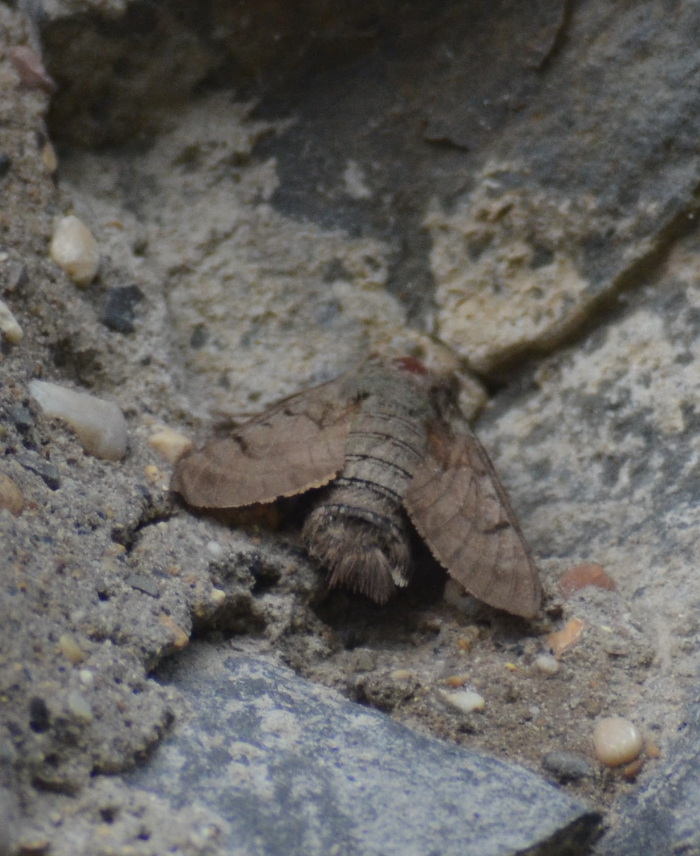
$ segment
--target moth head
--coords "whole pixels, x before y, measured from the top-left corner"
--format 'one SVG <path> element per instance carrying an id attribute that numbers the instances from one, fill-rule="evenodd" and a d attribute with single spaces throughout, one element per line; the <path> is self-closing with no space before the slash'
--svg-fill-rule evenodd
<path id="1" fill-rule="evenodd" d="M 401 356 L 393 359 L 392 362 L 398 370 L 417 377 L 426 377 L 430 375 L 430 371 L 424 362 L 413 356 Z"/>
<path id="2" fill-rule="evenodd" d="M 444 412 L 454 406 L 458 399 L 460 383 L 455 371 L 450 368 L 443 367 L 437 368 L 429 367 L 421 360 L 413 356 L 400 356 L 391 360 L 392 367 L 402 375 L 410 377 L 413 383 L 425 390 L 427 394 L 439 412 Z"/>

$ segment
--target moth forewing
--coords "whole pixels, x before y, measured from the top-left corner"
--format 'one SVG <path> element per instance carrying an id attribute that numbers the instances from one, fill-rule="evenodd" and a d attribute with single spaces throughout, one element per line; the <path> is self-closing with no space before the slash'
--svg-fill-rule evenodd
<path id="1" fill-rule="evenodd" d="M 328 483 L 343 469 L 345 458 L 345 445 L 354 405 L 339 397 L 342 378 L 286 399 L 235 430 L 230 437 L 213 441 L 200 450 L 189 454 L 177 464 L 171 483 L 171 489 L 182 495 L 188 504 L 201 508 L 238 508 L 256 503 L 271 502 L 278 498 L 295 495 Z"/>
<path id="2" fill-rule="evenodd" d="M 542 594 L 536 567 L 506 493 L 486 452 L 466 424 L 457 430 L 446 423 L 437 423 L 431 426 L 428 454 L 408 488 L 404 504 L 413 524 L 437 560 L 472 594 L 490 605 L 527 618 L 535 617 L 540 609 Z"/>

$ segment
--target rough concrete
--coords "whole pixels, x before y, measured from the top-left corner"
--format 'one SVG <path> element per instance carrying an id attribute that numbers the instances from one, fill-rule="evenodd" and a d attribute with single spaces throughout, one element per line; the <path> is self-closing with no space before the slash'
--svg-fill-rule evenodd
<path id="1" fill-rule="evenodd" d="M 548 777 L 541 759 L 564 751 L 595 771 L 565 788 L 604 813 L 613 831 L 600 852 L 626 852 L 616 831 L 651 823 L 665 785 L 693 744 L 674 742 L 697 697 L 696 451 L 697 327 L 697 9 L 693 3 L 520 3 L 348 4 L 327 15 L 325 3 L 281 4 L 146 4 L 80 1 L 1 5 L 0 295 L 24 332 L 21 342 L 2 339 L 0 372 L 2 472 L 21 489 L 23 512 L 2 511 L 2 808 L 6 846 L 20 852 L 215 852 L 218 845 L 209 809 L 173 814 L 169 803 L 126 784 L 121 772 L 143 762 L 186 711 L 177 689 L 153 681 L 152 670 L 196 635 L 248 644 L 421 732 L 526 765 Z M 425 357 L 457 356 L 478 367 L 494 401 L 478 428 L 508 489 L 540 565 L 549 600 L 543 622 L 528 625 L 479 607 L 435 577 L 381 610 L 340 592 L 320 604 L 321 577 L 298 546 L 295 508 L 235 527 L 186 512 L 166 492 L 170 466 L 147 441 L 165 425 L 204 439 L 224 423 L 343 370 L 373 347 L 390 345 Z M 27 390 L 37 376 L 117 402 L 127 418 L 130 451 L 118 465 L 90 457 L 65 425 L 41 416 Z M 102 259 L 96 281 L 81 291 L 47 257 L 55 221 L 76 212 L 97 237 Z M 598 716 L 625 714 L 643 728 L 648 756 L 643 770 L 606 771 L 594 759 L 590 737 Z M 562 599 L 559 574 L 585 559 L 603 564 L 617 591 L 588 589 Z M 574 617 L 587 625 L 552 677 L 536 669 L 548 635 Z M 59 88 L 24 83 L 9 48 L 43 44 L 45 64 Z M 441 693 L 459 681 L 485 698 L 484 713 L 466 715 L 446 706 Z M 107 324 L 112 294 L 139 291 L 126 328 Z M 693 828 L 678 831 L 677 844 L 693 842 Z"/>

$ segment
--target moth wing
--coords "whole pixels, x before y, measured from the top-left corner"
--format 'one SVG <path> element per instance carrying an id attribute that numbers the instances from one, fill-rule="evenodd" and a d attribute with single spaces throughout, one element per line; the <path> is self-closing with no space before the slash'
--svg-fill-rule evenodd
<path id="1" fill-rule="evenodd" d="M 345 443 L 355 407 L 354 403 L 348 403 L 341 378 L 283 400 L 238 428 L 229 437 L 213 441 L 201 449 L 186 456 L 176 465 L 170 489 L 181 494 L 188 504 L 203 508 L 236 508 L 294 495 L 330 482 L 343 469 Z"/>
<path id="2" fill-rule="evenodd" d="M 486 452 L 476 437 L 466 429 L 453 433 L 439 422 L 430 426 L 427 455 L 409 485 L 404 500 L 405 507 L 415 527 L 437 560 L 473 595 L 494 607 L 529 618 L 535 617 L 540 609 L 542 594 L 537 569 L 507 495 Z"/>

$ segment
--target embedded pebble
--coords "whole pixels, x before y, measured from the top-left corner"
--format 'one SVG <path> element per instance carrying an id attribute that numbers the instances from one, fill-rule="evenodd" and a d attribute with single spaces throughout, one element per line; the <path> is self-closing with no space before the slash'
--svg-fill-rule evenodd
<path id="1" fill-rule="evenodd" d="M 469 680 L 469 676 L 462 674 L 457 674 L 455 675 L 451 675 L 446 678 L 445 681 L 447 685 L 453 688 L 459 688 L 464 686 Z"/>
<path id="2" fill-rule="evenodd" d="M 462 630 L 457 642 L 459 649 L 465 652 L 470 651 L 477 641 L 480 634 L 479 628 L 474 625 L 469 625 Z"/>
<path id="3" fill-rule="evenodd" d="M 616 767 L 630 762 L 636 759 L 642 751 L 643 745 L 643 738 L 639 729 L 628 719 L 617 716 L 603 718 L 596 724 L 593 735 L 593 740 L 595 752 L 599 761 L 609 767 Z"/>
<path id="4" fill-rule="evenodd" d="M 42 459 L 31 457 L 27 455 L 17 455 L 15 459 L 18 463 L 26 469 L 38 475 L 51 490 L 57 490 L 61 485 L 61 480 L 59 471 L 56 465 Z"/>
<path id="5" fill-rule="evenodd" d="M 58 644 L 62 654 L 74 665 L 78 664 L 86 658 L 86 654 L 82 650 L 73 636 L 66 633 L 59 636 Z"/>
<path id="6" fill-rule="evenodd" d="M 126 584 L 152 597 L 156 598 L 160 596 L 160 589 L 156 583 L 148 577 L 142 574 L 133 573 L 129 575 L 125 580 Z"/>
<path id="7" fill-rule="evenodd" d="M 223 546 L 218 542 L 213 540 L 209 540 L 206 545 L 206 550 L 214 559 L 219 560 L 223 557 L 225 552 Z"/>
<path id="8" fill-rule="evenodd" d="M 645 753 L 647 757 L 651 759 L 655 759 L 661 757 L 661 750 L 657 744 L 651 738 L 647 738 L 645 745 Z"/>
<path id="9" fill-rule="evenodd" d="M 91 670 L 87 669 L 80 669 L 79 672 L 79 677 L 80 681 L 84 686 L 88 687 L 92 687 L 95 682 L 95 675 Z"/>
<path id="10" fill-rule="evenodd" d="M 19 516 L 22 512 L 24 507 L 24 498 L 20 487 L 7 475 L 0 473 L 0 509 L 6 509 L 15 516 Z"/>
<path id="11" fill-rule="evenodd" d="M 17 405 L 9 408 L 8 413 L 17 430 L 21 433 L 26 433 L 34 424 L 34 418 L 29 408 L 22 405 Z"/>
<path id="12" fill-rule="evenodd" d="M 634 781 L 642 770 L 645 764 L 645 758 L 641 756 L 634 761 L 624 766 L 622 772 L 623 777 L 629 781 Z"/>
<path id="13" fill-rule="evenodd" d="M 11 158 L 4 152 L 0 152 L 0 179 L 4 177 L 9 171 L 12 165 Z"/>
<path id="14" fill-rule="evenodd" d="M 210 600 L 213 605 L 218 608 L 220 606 L 225 602 L 226 598 L 226 593 L 223 589 L 213 588 L 210 594 Z"/>
<path id="15" fill-rule="evenodd" d="M 110 289 L 101 317 L 101 322 L 110 329 L 123 334 L 134 333 L 135 307 L 144 297 L 143 293 L 137 285 L 129 285 Z"/>
<path id="16" fill-rule="evenodd" d="M 41 153 L 41 158 L 45 168 L 50 175 L 54 174 L 58 168 L 58 159 L 54 148 L 51 143 L 47 141 L 42 148 Z"/>
<path id="17" fill-rule="evenodd" d="M 189 642 L 189 635 L 169 616 L 165 614 L 161 614 L 158 619 L 159 623 L 171 633 L 173 649 L 177 650 L 181 650 L 187 646 Z"/>
<path id="18" fill-rule="evenodd" d="M 16 319 L 5 302 L 0 299 L 0 331 L 9 344 L 16 345 L 20 343 L 23 338 L 23 331 Z"/>
<path id="19" fill-rule="evenodd" d="M 144 468 L 144 474 L 149 483 L 153 485 L 164 481 L 163 475 L 159 468 L 154 465 L 146 465 Z"/>
<path id="20" fill-rule="evenodd" d="M 616 590 L 614 580 L 609 576 L 601 565 L 594 563 L 583 563 L 568 570 L 560 576 L 559 583 L 560 590 L 564 598 L 568 598 L 575 592 L 588 586 L 592 586 L 608 590 Z"/>
<path id="21" fill-rule="evenodd" d="M 91 232 L 80 219 L 73 215 L 68 215 L 60 220 L 55 230 L 50 246 L 50 255 L 54 262 L 80 287 L 86 287 L 94 278 L 98 270 L 100 258 L 98 245 Z"/>
<path id="22" fill-rule="evenodd" d="M 470 690 L 464 690 L 457 692 L 449 692 L 441 691 L 440 694 L 444 701 L 465 714 L 477 711 L 483 711 L 485 707 L 485 699 L 479 694 Z"/>
<path id="23" fill-rule="evenodd" d="M 548 635 L 547 639 L 547 643 L 553 652 L 555 657 L 559 660 L 565 651 L 579 640 L 586 626 L 585 621 L 575 617 L 569 620 L 562 630 L 554 632 Z"/>
<path id="24" fill-rule="evenodd" d="M 167 461 L 172 464 L 176 463 L 181 457 L 193 447 L 193 443 L 190 438 L 170 428 L 165 428 L 151 435 L 148 439 L 149 444 Z"/>
<path id="25" fill-rule="evenodd" d="M 29 390 L 46 416 L 60 418 L 67 422 L 77 435 L 87 452 L 95 457 L 118 462 L 124 457 L 127 447 L 127 428 L 125 419 L 119 407 L 114 402 L 108 402 L 88 394 L 79 393 L 53 383 L 35 380 L 29 383 Z"/>
<path id="26" fill-rule="evenodd" d="M 542 758 L 542 767 L 562 781 L 574 781 L 595 775 L 595 770 L 586 758 L 571 752 L 560 750 L 556 750 L 546 753 Z"/>
<path id="27" fill-rule="evenodd" d="M 561 670 L 561 666 L 557 659 L 553 656 L 545 654 L 540 654 L 535 660 L 535 667 L 542 673 L 546 675 L 551 676 L 558 674 Z"/>
<path id="28" fill-rule="evenodd" d="M 9 47 L 7 54 L 18 73 L 22 85 L 31 89 L 40 89 L 48 94 L 52 94 L 56 88 L 55 82 L 47 72 L 39 55 L 33 48 L 25 45 Z"/>
<path id="29" fill-rule="evenodd" d="M 407 669 L 397 669 L 390 674 L 390 678 L 394 681 L 400 682 L 409 680 L 413 677 L 413 673 Z"/>
<path id="30" fill-rule="evenodd" d="M 92 708 L 86 699 L 78 692 L 72 691 L 68 693 L 67 700 L 68 709 L 75 719 L 84 724 L 88 724 L 92 722 L 93 718 Z"/>

